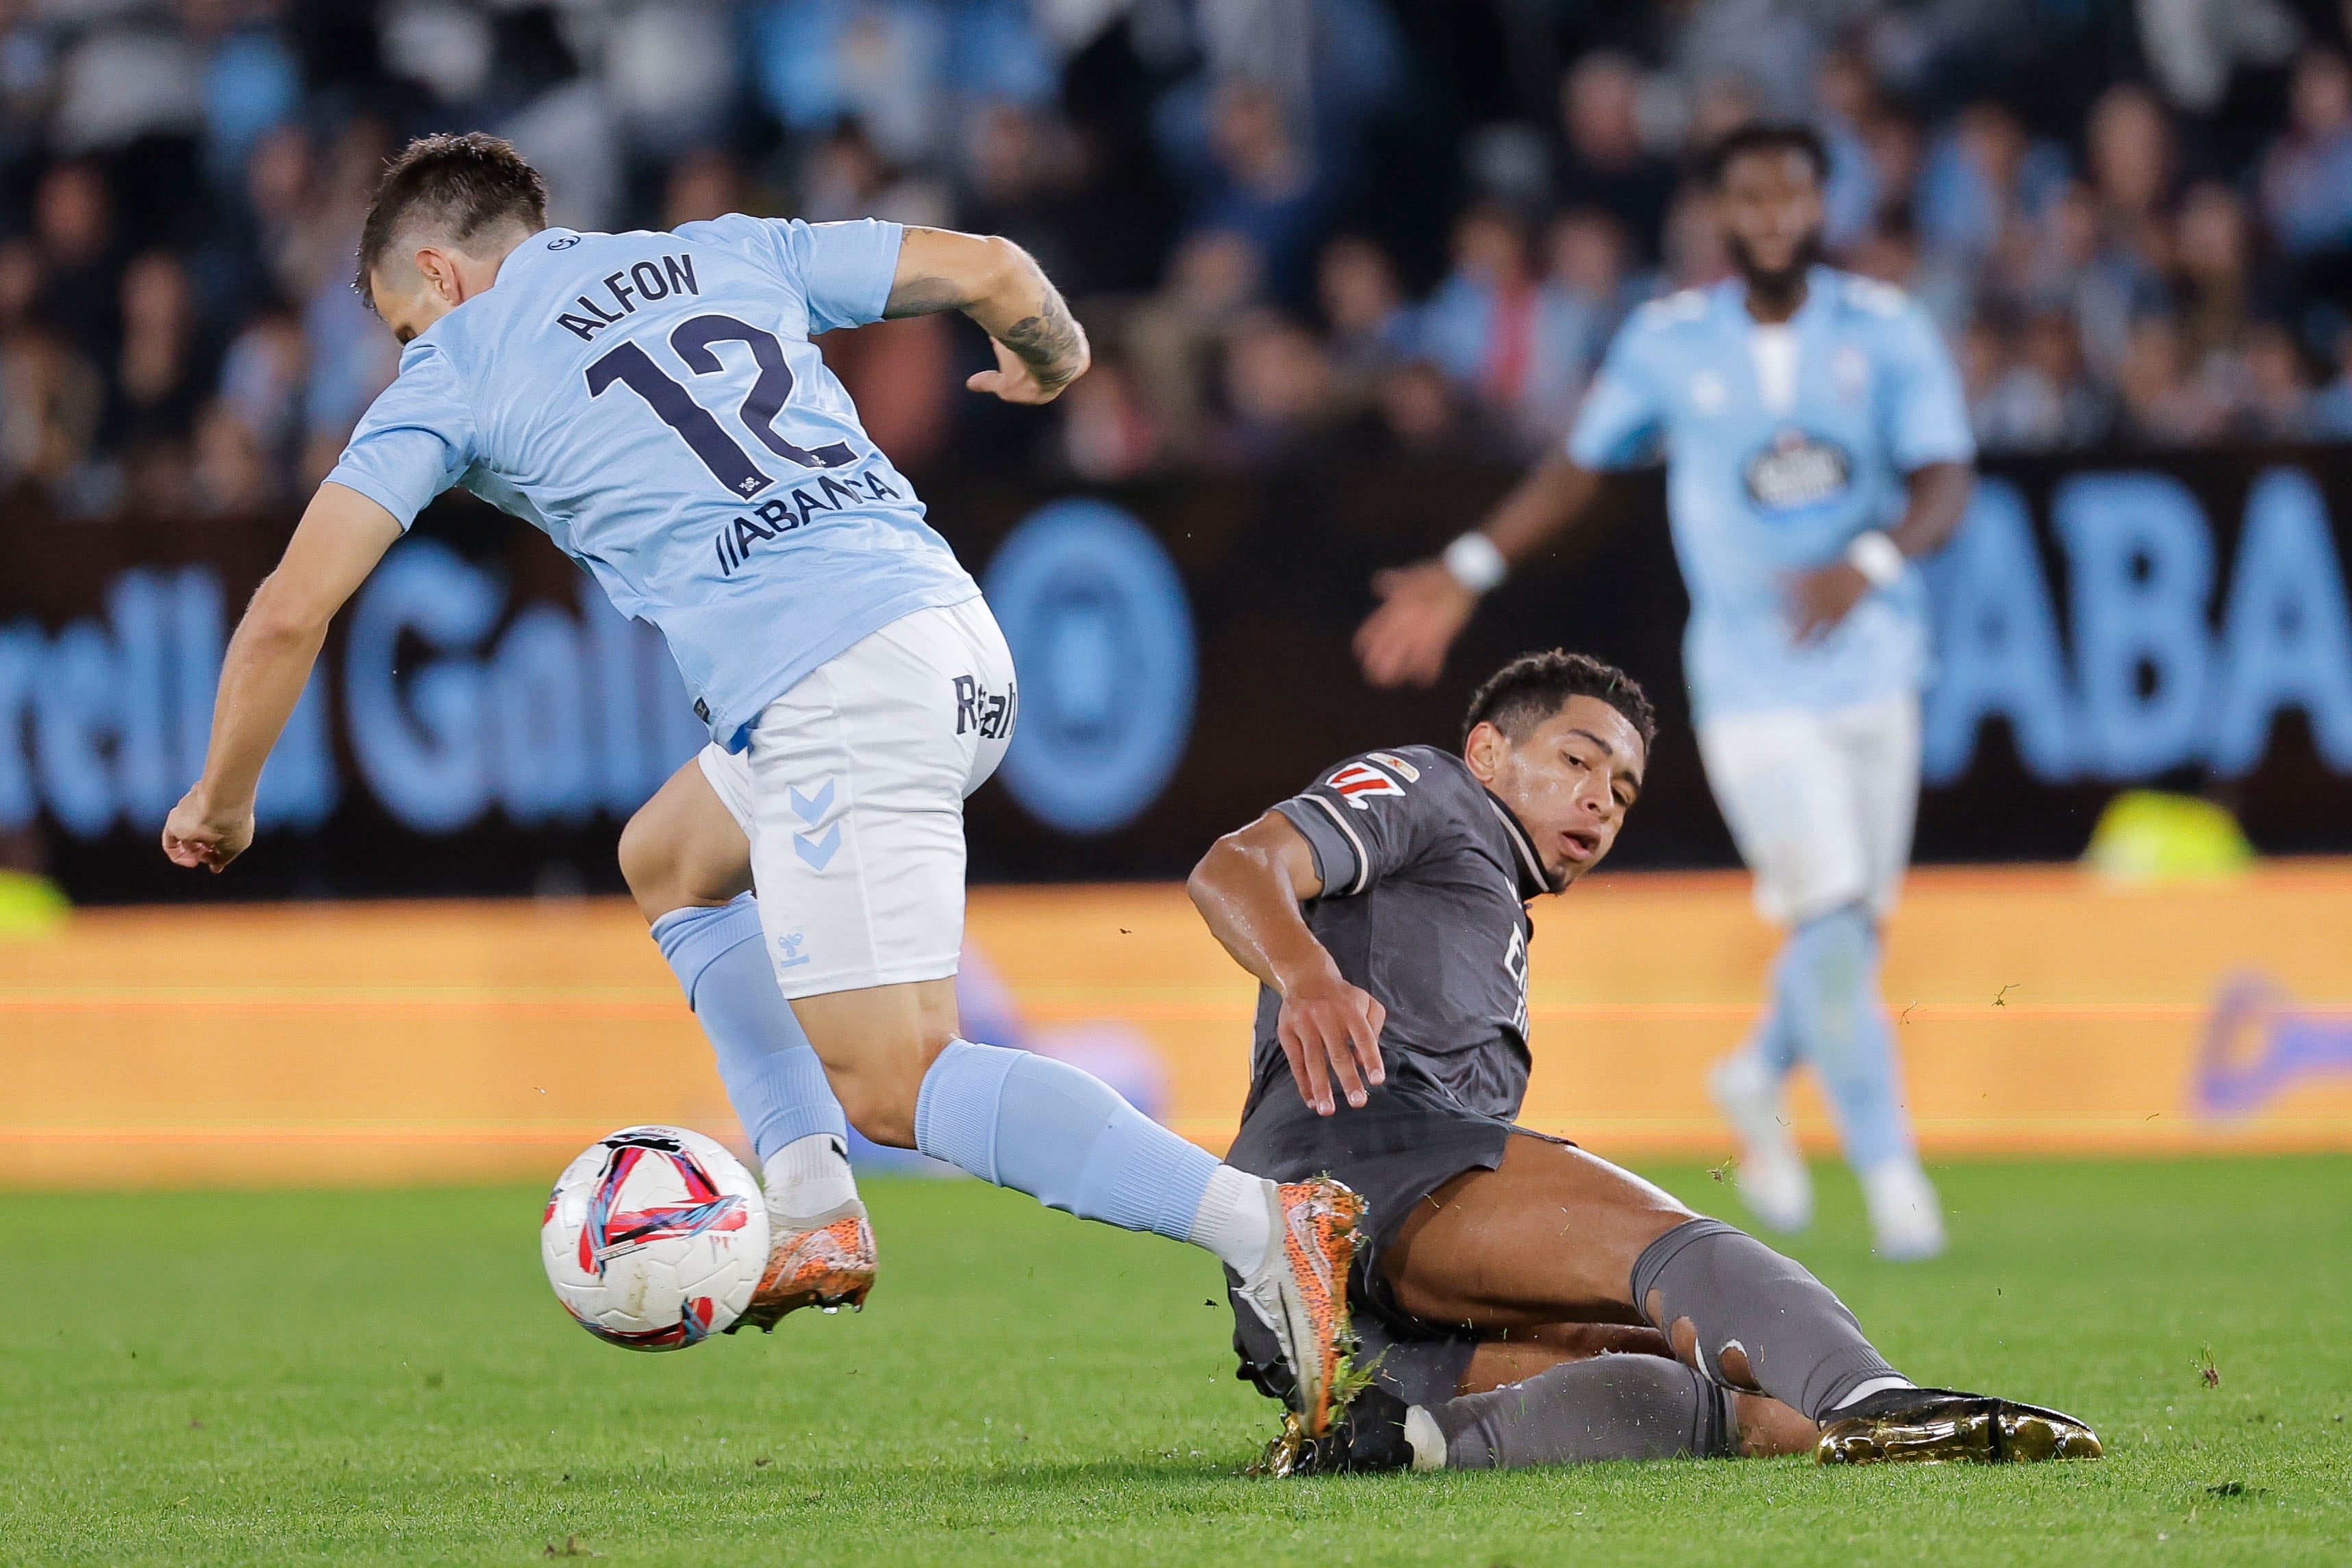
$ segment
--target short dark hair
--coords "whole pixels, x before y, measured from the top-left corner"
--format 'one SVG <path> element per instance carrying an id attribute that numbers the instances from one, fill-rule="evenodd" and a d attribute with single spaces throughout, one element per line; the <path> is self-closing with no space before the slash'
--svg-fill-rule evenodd
<path id="1" fill-rule="evenodd" d="M 389 163 L 373 196 L 362 234 L 354 288 L 373 305 L 370 279 L 404 226 L 414 221 L 426 222 L 461 245 L 488 228 L 511 221 L 533 233 L 546 226 L 547 188 L 541 176 L 507 140 L 481 132 L 437 134 L 415 138 Z"/>
<path id="2" fill-rule="evenodd" d="M 1831 164 L 1826 144 L 1812 126 L 1794 121 L 1765 121 L 1744 124 L 1723 136 L 1709 151 L 1703 164 L 1706 185 L 1719 189 L 1731 163 L 1738 158 L 1756 152 L 1795 152 L 1808 159 L 1817 182 L 1826 183 Z"/>
<path id="3" fill-rule="evenodd" d="M 1640 734 L 1645 751 L 1654 742 L 1657 727 L 1654 709 L 1639 683 L 1621 669 L 1587 654 L 1557 650 L 1526 653 L 1503 666 L 1474 693 L 1464 724 L 1464 741 L 1480 723 L 1491 723 L 1515 743 L 1525 740 L 1534 728 L 1554 716 L 1571 696 L 1589 695 L 1611 705 Z"/>

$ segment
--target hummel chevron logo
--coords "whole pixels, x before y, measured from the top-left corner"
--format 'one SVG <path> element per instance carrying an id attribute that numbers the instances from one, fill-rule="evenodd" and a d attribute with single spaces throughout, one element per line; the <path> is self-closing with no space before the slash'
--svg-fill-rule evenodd
<path id="1" fill-rule="evenodd" d="M 795 787 L 789 789 L 790 803 L 795 814 L 804 822 L 812 826 L 818 824 L 830 810 L 835 797 L 835 781 L 828 778 L 814 796 L 804 794 Z"/>
<path id="2" fill-rule="evenodd" d="M 793 847 L 799 857 L 814 869 L 823 871 L 838 851 L 842 835 L 840 823 L 835 823 L 820 838 L 813 839 L 806 833 L 793 833 Z"/>

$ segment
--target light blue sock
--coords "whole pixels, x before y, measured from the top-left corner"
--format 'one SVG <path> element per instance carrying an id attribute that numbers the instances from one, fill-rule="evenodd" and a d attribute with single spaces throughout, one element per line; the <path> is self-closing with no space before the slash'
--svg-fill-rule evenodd
<path id="1" fill-rule="evenodd" d="M 1219 1160 L 1142 1115 L 1106 1084 L 1070 1064 L 1034 1054 L 957 1040 L 944 1048 L 922 1081 L 916 1113 L 917 1147 L 995 1185 L 1023 1191 L 1048 1206 L 1080 1217 L 1182 1240 L 1195 1240 L 1194 1225 Z"/>
<path id="2" fill-rule="evenodd" d="M 804 1033 L 777 985 L 766 951 L 755 898 L 746 893 L 724 906 L 684 908 L 665 915 L 653 924 L 651 934 L 672 967 L 715 1051 L 719 1073 L 732 1104 L 762 1162 L 796 1139 L 823 1133 L 848 1146 L 845 1116 Z"/>
<path id="3" fill-rule="evenodd" d="M 1913 1155 L 1911 1128 L 1901 1103 L 1900 1075 L 1890 1026 L 1877 989 L 1880 947 L 1874 925 L 1864 909 L 1855 904 L 1806 923 L 1794 930 L 1776 968 L 1776 1004 L 1799 1051 L 1814 1067 L 1835 1110 L 1848 1161 L 1859 1170 Z"/>
<path id="4" fill-rule="evenodd" d="M 1783 945 L 1771 967 L 1769 1006 L 1742 1049 L 1762 1065 L 1775 1082 L 1786 1079 L 1802 1055 L 1786 999 L 1790 983 L 1789 972 L 1797 946 L 1793 940 Z"/>

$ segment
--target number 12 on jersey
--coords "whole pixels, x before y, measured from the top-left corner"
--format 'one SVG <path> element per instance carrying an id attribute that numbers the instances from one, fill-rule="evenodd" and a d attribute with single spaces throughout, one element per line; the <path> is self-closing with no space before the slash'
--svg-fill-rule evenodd
<path id="1" fill-rule="evenodd" d="M 690 372 L 699 377 L 720 373 L 725 367 L 711 345 L 735 341 L 749 347 L 759 375 L 737 411 L 745 426 L 771 453 L 810 469 L 839 467 L 856 461 L 856 453 L 844 442 L 807 450 L 784 440 L 772 426 L 796 384 L 777 337 L 735 318 L 716 314 L 694 317 L 672 330 L 667 342 Z M 590 397 L 599 397 L 617 381 L 637 394 L 681 439 L 723 487 L 737 497 L 751 497 L 775 482 L 704 407 L 635 341 L 623 341 L 588 366 L 584 373 Z"/>

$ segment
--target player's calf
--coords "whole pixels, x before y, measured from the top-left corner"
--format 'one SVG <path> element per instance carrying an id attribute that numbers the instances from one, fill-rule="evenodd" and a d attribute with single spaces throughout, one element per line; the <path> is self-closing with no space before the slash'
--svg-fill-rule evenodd
<path id="1" fill-rule="evenodd" d="M 931 1070 L 957 1037 L 959 1023 L 953 977 L 940 979 L 899 983 L 800 998 L 793 1005 L 851 1124 L 870 1141 L 890 1147 L 918 1148 L 920 1106 Z"/>
<path id="2" fill-rule="evenodd" d="M 1563 1364 L 1517 1384 L 1425 1406 L 1409 1406 L 1379 1387 L 1367 1388 L 1350 1402 L 1343 1420 L 1321 1438 L 1310 1437 L 1293 1417 L 1267 1450 L 1260 1468 L 1275 1475 L 1395 1470 L 1511 1469 L 1614 1460 L 1759 1456 L 1803 1452 L 1815 1444 L 1818 1428 L 1778 1402 L 1722 1390 L 1675 1360 L 1643 1354 L 1608 1354 Z"/>
<path id="3" fill-rule="evenodd" d="M 1908 1459 L 2035 1460 L 2100 1456 L 2100 1442 L 2085 1424 L 2058 1412 L 1981 1396 L 1916 1387 L 1878 1354 L 1844 1304 L 1801 1266 L 1719 1220 L 1694 1220 L 1658 1239 L 1634 1265 L 1633 1294 L 1684 1362 L 1721 1387 L 1767 1393 L 1824 1426 L 1816 1456 L 1824 1464 Z"/>

